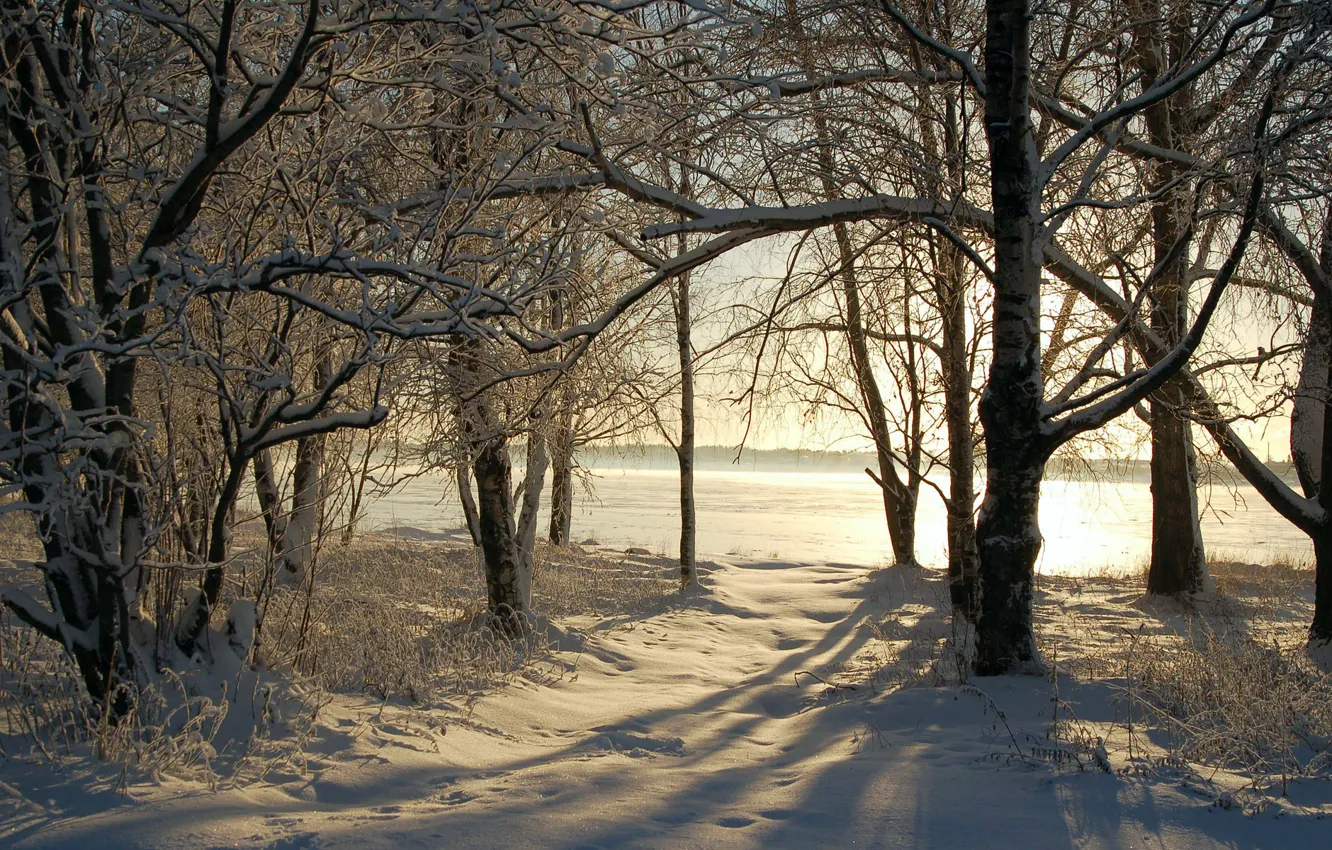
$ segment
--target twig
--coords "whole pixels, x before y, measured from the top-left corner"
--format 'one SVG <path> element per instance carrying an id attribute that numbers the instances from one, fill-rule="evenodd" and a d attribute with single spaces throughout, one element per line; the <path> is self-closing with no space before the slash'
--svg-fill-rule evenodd
<path id="1" fill-rule="evenodd" d="M 1028 758 L 1017 741 L 1013 731 L 1007 722 L 1005 714 L 997 705 L 992 698 L 975 686 L 970 685 L 962 687 L 962 692 L 976 697 L 984 701 L 988 707 L 993 710 L 998 718 L 1003 724 L 1013 746 L 1020 758 Z"/>
<path id="2" fill-rule="evenodd" d="M 801 670 L 793 673 L 793 677 L 796 687 L 799 687 L 799 676 L 803 674 L 812 678 L 834 690 L 857 690 L 857 686 L 832 683 L 809 671 Z"/>

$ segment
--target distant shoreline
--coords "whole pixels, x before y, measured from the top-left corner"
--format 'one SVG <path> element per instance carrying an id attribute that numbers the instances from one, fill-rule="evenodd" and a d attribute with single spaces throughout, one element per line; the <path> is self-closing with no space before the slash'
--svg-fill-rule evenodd
<path id="1" fill-rule="evenodd" d="M 872 453 L 860 451 L 845 452 L 785 449 L 744 450 L 741 454 L 730 446 L 700 446 L 696 451 L 695 466 L 700 471 L 803 472 L 816 473 L 861 473 L 867 467 L 877 467 L 877 459 Z M 600 446 L 579 449 L 577 460 L 588 469 L 677 469 L 677 458 L 670 446 L 643 445 L 615 447 Z M 1047 467 L 1047 478 L 1059 480 L 1086 480 L 1104 478 L 1119 480 L 1149 480 L 1151 467 L 1147 460 L 1093 459 L 1074 461 L 1055 459 Z M 1294 480 L 1293 465 L 1287 461 L 1271 461 L 1266 465 L 1283 478 Z M 1212 466 L 1212 474 L 1240 480 L 1238 472 L 1228 464 Z M 937 467 L 930 477 L 936 477 L 947 470 Z M 516 462 L 522 456 L 519 451 L 515 457 Z M 983 467 L 977 470 L 979 477 L 983 472 Z"/>
<path id="2" fill-rule="evenodd" d="M 738 472 L 863 474 L 866 468 L 877 468 L 877 458 L 871 452 L 800 449 L 745 449 L 739 452 L 734 446 L 709 445 L 697 447 L 695 454 L 695 469 L 700 472 Z M 576 461 L 588 471 L 636 470 L 677 470 L 678 461 L 673 448 L 665 445 L 646 444 L 617 446 L 586 446 L 576 449 Z M 1149 481 L 1151 464 L 1146 459 L 1097 459 L 1071 460 L 1056 458 L 1047 465 L 1046 480 L 1069 481 Z M 1228 485 L 1242 483 L 1242 476 L 1228 462 L 1216 461 L 1199 466 L 1201 482 Z M 1267 461 L 1266 466 L 1293 486 L 1299 487 L 1292 462 Z M 518 442 L 510 447 L 512 462 L 520 468 L 525 462 L 525 446 Z M 932 481 L 946 479 L 947 468 L 937 464 L 928 474 Z M 976 476 L 979 481 L 984 477 L 984 456 L 977 458 Z M 405 446 L 408 455 L 413 447 Z"/>

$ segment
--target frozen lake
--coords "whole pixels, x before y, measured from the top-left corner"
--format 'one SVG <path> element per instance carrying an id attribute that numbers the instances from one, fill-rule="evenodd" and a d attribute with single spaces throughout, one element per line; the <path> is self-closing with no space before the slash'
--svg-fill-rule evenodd
<path id="1" fill-rule="evenodd" d="M 699 555 L 742 554 L 787 559 L 879 565 L 891 556 L 880 495 L 866 475 L 858 472 L 699 470 L 696 474 Z M 1099 482 L 1050 480 L 1044 485 L 1040 519 L 1045 541 L 1038 568 L 1047 573 L 1138 571 L 1146 564 L 1150 548 L 1150 490 L 1145 480 Z M 672 470 L 596 466 L 592 492 L 579 488 L 573 525 L 573 540 L 593 539 L 611 547 L 642 546 L 655 552 L 674 553 L 678 545 L 678 475 Z M 1309 539 L 1269 508 L 1251 487 L 1206 486 L 1199 496 L 1206 506 L 1202 524 L 1209 557 L 1235 557 L 1258 563 L 1276 556 L 1307 560 L 1313 556 Z M 464 525 L 450 477 L 423 476 L 369 506 L 368 527 L 410 526 L 430 531 L 454 530 Z M 928 565 L 945 564 L 945 512 L 940 498 L 927 487 L 922 491 L 918 523 L 918 557 Z"/>

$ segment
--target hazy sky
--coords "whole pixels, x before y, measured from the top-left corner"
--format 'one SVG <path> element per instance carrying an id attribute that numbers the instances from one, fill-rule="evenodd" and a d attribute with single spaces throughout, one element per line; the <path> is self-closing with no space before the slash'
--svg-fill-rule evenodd
<path id="1" fill-rule="evenodd" d="M 704 369 L 698 380 L 698 444 L 736 446 L 743 440 L 751 449 L 800 448 L 851 450 L 867 449 L 871 444 L 860 423 L 836 411 L 823 410 L 814 422 L 801 407 L 788 404 L 756 408 L 752 426 L 746 427 L 747 405 L 728 403 L 721 398 L 735 392 L 737 383 L 745 382 L 753 361 L 745 357 L 734 357 Z M 737 290 L 736 281 L 777 278 L 785 269 L 792 240 L 774 238 L 750 244 L 713 263 L 694 283 L 701 309 L 694 312 L 705 317 L 695 333 L 695 349 L 706 348 L 724 335 L 729 316 L 722 308 L 762 286 L 757 281 Z M 1209 330 L 1209 341 L 1252 354 L 1259 345 L 1272 345 L 1271 321 L 1256 315 L 1246 296 L 1231 316 L 1218 320 Z M 1235 429 L 1261 458 L 1288 459 L 1288 419 L 1284 413 L 1258 422 L 1236 422 Z M 1112 451 L 1122 456 L 1148 457 L 1149 447 L 1142 437 L 1146 428 L 1130 413 L 1108 429 L 1107 437 Z M 1214 450 L 1204 430 L 1196 429 L 1198 447 L 1204 452 Z M 1046 312 L 1053 315 L 1062 295 L 1052 290 Z M 941 430 L 938 436 L 941 445 L 945 437 Z M 978 385 L 985 375 L 977 374 Z"/>

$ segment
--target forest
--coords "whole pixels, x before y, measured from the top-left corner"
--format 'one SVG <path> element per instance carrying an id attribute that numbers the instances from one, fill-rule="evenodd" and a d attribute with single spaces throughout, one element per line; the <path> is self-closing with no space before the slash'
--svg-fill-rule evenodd
<path id="1" fill-rule="evenodd" d="M 1237 778 L 1207 799 L 1254 814 L 1293 798 L 1287 783 L 1332 777 L 1332 487 L 1332 417 L 1332 4 L 1325 0 L 1061 0 L 4 0 L 0 17 L 0 398 L 0 631 L 0 786 L 15 807 L 9 838 L 40 847 L 82 842 L 94 783 L 276 784 L 319 750 L 336 763 L 332 716 L 382 738 L 415 727 L 464 772 L 498 769 L 458 736 L 520 734 L 484 713 L 533 687 L 552 691 L 530 711 L 559 712 L 559 693 L 614 655 L 597 637 L 615 622 L 629 641 L 733 620 L 783 651 L 847 640 L 833 655 L 772 661 L 764 688 L 795 687 L 795 711 L 756 695 L 765 717 L 855 738 L 857 760 L 910 742 L 872 714 L 935 698 L 944 717 L 961 702 L 997 730 L 979 762 L 1127 776 L 1195 763 Z M 697 551 L 698 419 L 704 394 L 751 427 L 769 413 L 858 434 L 893 556 L 839 607 L 774 626 L 805 594 L 850 593 L 828 564 L 767 571 Z M 1200 690 L 1186 700 L 1133 625 L 1086 615 L 1101 655 L 1053 653 L 1042 604 L 1082 605 L 1084 587 L 1039 577 L 1041 484 L 1057 469 L 1098 468 L 1116 456 L 1142 465 L 1151 481 L 1150 558 L 1133 597 L 1178 631 Z M 578 458 L 625 444 L 666 445 L 678 468 L 679 547 L 667 557 L 582 544 L 574 503 L 589 474 Z M 1199 492 L 1218 467 L 1310 540 L 1313 563 L 1236 571 L 1208 560 Z M 416 475 L 445 476 L 467 523 L 449 546 L 384 537 L 365 518 L 375 498 Z M 764 825 L 796 831 L 798 805 L 781 817 L 721 816 L 712 832 L 637 833 L 606 812 L 588 818 L 624 826 L 588 846 L 844 846 L 852 832 L 738 835 Z M 537 803 L 500 810 L 421 846 L 576 845 L 582 819 L 524 832 Z M 637 723 L 587 728 L 574 751 L 688 759 L 699 743 Z M 925 641 L 941 690 L 893 688 L 855 657 Z M 1063 676 L 1119 694 L 1101 732 L 1061 715 Z M 946 507 L 946 569 L 920 567 L 917 508 L 936 498 Z M 125 846 L 202 846 L 203 837 L 113 820 Z M 1012 685 L 1049 727 L 1036 741 L 1009 726 L 998 689 Z M 1288 622 L 1271 641 L 1234 588 L 1279 583 L 1266 597 Z M 359 846 L 328 824 L 311 833 L 255 833 L 254 846 Z M 1288 429 L 1290 468 L 1269 466 L 1255 439 Z M 839 777 L 869 809 L 873 772 Z M 1219 604 L 1234 632 L 1198 634 Z M 347 720 L 353 700 L 380 707 L 377 721 Z M 872 846 L 897 846 L 891 830 L 854 834 Z M 208 841 L 251 841 L 238 827 L 221 827 Z M 1047 847 L 1035 822 L 1010 838 Z M 1300 813 L 1332 814 L 1326 790 Z M 744 652 L 721 643 L 691 663 Z M 46 793 L 54 764 L 69 798 Z M 662 815 L 687 831 L 693 809 Z M 850 794 L 834 782 L 806 800 Z"/>

